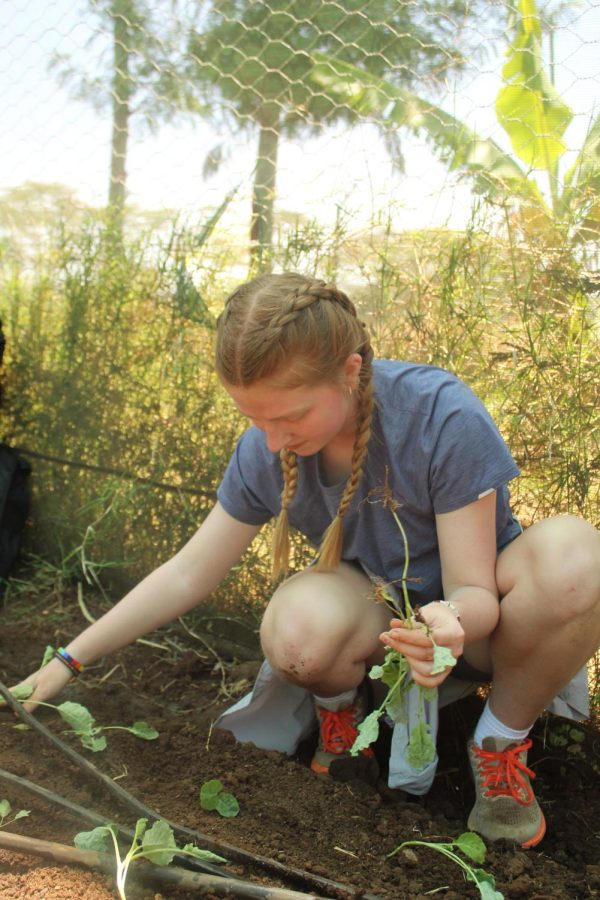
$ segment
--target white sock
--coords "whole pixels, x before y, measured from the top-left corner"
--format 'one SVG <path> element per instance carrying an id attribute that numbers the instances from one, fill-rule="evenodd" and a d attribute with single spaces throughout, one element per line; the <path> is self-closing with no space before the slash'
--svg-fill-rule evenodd
<path id="1" fill-rule="evenodd" d="M 350 706 L 353 702 L 357 694 L 357 689 L 354 688 L 339 694 L 333 697 L 321 697 L 313 694 L 316 705 L 332 712 L 337 712 Z"/>
<path id="2" fill-rule="evenodd" d="M 513 729 L 507 726 L 495 717 L 491 710 L 488 701 L 486 704 L 475 729 L 473 740 L 475 744 L 481 747 L 484 737 L 498 737 L 515 741 L 523 741 L 527 736 L 532 726 L 522 729 Z"/>

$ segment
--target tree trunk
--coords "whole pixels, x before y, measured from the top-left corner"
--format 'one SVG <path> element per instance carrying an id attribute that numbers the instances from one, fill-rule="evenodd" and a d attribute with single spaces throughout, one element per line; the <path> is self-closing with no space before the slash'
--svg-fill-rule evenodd
<path id="1" fill-rule="evenodd" d="M 251 269 L 254 274 L 270 272 L 272 263 L 274 211 L 279 135 L 278 111 L 269 113 L 266 109 L 259 119 L 259 142 L 253 189 L 251 231 Z"/>
<path id="2" fill-rule="evenodd" d="M 128 30 L 127 3 L 122 0 L 113 0 L 111 7 L 111 14 L 113 21 L 113 66 L 112 89 L 112 129 L 109 195 L 109 211 L 113 218 L 115 227 L 120 229 L 126 198 L 126 164 L 129 130 L 131 83 L 129 68 L 130 43 Z"/>

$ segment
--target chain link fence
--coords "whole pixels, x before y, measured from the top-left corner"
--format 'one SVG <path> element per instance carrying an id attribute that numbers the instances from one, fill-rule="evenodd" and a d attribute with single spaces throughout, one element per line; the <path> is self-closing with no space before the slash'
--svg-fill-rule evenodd
<path id="1" fill-rule="evenodd" d="M 543 69 L 538 71 L 537 48 L 526 47 L 525 81 L 532 94 L 542 88 L 553 103 L 549 121 L 538 127 L 561 145 L 559 164 L 532 158 L 507 132 L 497 102 L 508 52 L 518 41 L 529 4 L 496 0 L 217 0 L 211 2 L 176 0 L 61 0 L 47 5 L 36 0 L 14 0 L 1 6 L 0 106 L 3 124 L 1 226 L 5 240 L 31 217 L 50 219 L 67 211 L 73 217 L 86 206 L 128 206 L 131 220 L 151 225 L 176 213 L 197 221 L 235 191 L 224 221 L 242 251 L 248 244 L 261 259 L 282 234 L 306 230 L 309 223 L 354 233 L 391 218 L 395 231 L 431 228 L 464 228 L 470 220 L 478 173 L 468 161 L 467 134 L 474 132 L 532 183 L 538 184 L 546 206 L 554 205 L 597 117 L 600 97 L 600 4 L 596 1 L 539 3 L 539 51 Z M 449 146 L 446 115 L 463 127 L 462 147 Z M 528 113 L 516 103 L 507 118 L 517 120 Z M 412 111 L 396 109 L 402 99 L 417 105 Z"/>

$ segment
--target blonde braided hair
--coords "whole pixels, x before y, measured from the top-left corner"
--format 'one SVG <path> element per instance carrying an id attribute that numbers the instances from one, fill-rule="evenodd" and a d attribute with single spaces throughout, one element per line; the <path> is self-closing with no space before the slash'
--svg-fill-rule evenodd
<path id="1" fill-rule="evenodd" d="M 248 386 L 262 379 L 275 378 L 282 387 L 295 387 L 339 380 L 340 371 L 351 354 L 358 353 L 362 360 L 357 389 L 357 425 L 350 472 L 335 516 L 323 537 L 316 568 L 327 570 L 337 567 L 341 559 L 343 540 L 343 521 L 359 485 L 369 440 L 373 405 L 372 366 L 373 353 L 366 327 L 358 318 L 355 307 L 346 294 L 332 284 L 291 273 L 278 275 L 262 275 L 240 286 L 229 297 L 217 324 L 216 369 L 225 385 Z M 290 552 L 288 510 L 298 485 L 298 466 L 296 454 L 283 448 L 280 455 L 284 484 L 281 496 L 281 510 L 276 523 L 273 538 L 273 575 L 276 580 L 287 572 Z"/>

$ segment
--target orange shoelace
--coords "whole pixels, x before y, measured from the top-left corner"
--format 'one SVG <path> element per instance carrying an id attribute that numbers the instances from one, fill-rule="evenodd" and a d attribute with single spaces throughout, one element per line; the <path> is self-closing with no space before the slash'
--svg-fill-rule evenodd
<path id="1" fill-rule="evenodd" d="M 477 769 L 483 780 L 484 795 L 488 797 L 509 796 L 524 806 L 532 802 L 534 796 L 530 785 L 524 776 L 534 779 L 536 774 L 524 764 L 519 757 L 521 753 L 526 752 L 532 745 L 532 741 L 529 739 L 521 744 L 502 751 L 489 751 L 474 745 L 474 753 L 478 760 Z"/>
<path id="2" fill-rule="evenodd" d="M 350 750 L 356 739 L 358 732 L 355 723 L 356 703 L 346 708 L 335 712 L 318 707 L 317 709 L 320 719 L 320 732 L 323 751 L 338 755 Z M 361 752 L 369 756 L 373 755 L 373 751 L 369 748 Z"/>

